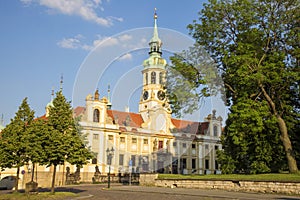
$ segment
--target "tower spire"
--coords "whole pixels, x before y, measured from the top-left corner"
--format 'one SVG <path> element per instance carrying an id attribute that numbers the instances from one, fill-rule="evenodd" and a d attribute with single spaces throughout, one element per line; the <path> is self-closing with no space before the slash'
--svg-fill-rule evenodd
<path id="1" fill-rule="evenodd" d="M 107 105 L 108 109 L 111 109 L 112 105 L 111 103 L 110 92 L 110 84 L 108 84 L 108 88 L 107 93 L 108 102 Z"/>
<path id="2" fill-rule="evenodd" d="M 156 52 L 160 54 L 161 54 L 161 47 L 162 43 L 159 37 L 158 36 L 157 19 L 158 18 L 157 15 L 157 10 L 155 7 L 154 12 L 154 25 L 153 34 L 152 38 L 149 43 L 150 47 L 150 50 L 149 54 L 154 53 L 152 52 Z"/>

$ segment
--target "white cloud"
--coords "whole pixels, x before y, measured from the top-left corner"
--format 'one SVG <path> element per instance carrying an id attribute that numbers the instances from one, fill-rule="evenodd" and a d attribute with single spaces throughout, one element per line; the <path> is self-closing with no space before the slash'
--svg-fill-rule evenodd
<path id="1" fill-rule="evenodd" d="M 120 36 L 119 35 L 118 39 L 123 42 L 126 41 L 128 41 L 132 39 L 132 36 L 127 34 L 125 34 Z"/>
<path id="2" fill-rule="evenodd" d="M 79 43 L 81 43 L 79 39 L 75 38 L 63 38 L 62 40 L 57 43 L 57 45 L 63 48 L 72 49 L 76 49 L 80 48 L 81 44 Z"/>
<path id="3" fill-rule="evenodd" d="M 113 21 L 117 21 L 122 22 L 124 18 L 112 17 L 114 16 L 104 17 L 100 17 L 97 13 L 98 10 L 103 11 L 104 9 L 102 5 L 104 3 L 100 0 L 20 0 L 23 4 L 28 5 L 32 3 L 36 3 L 49 9 L 48 12 L 51 13 L 61 13 L 67 15 L 73 16 L 74 15 L 79 16 L 84 19 L 88 21 L 91 21 L 103 26 L 111 26 L 113 25 Z"/>
<path id="4" fill-rule="evenodd" d="M 98 39 L 94 40 L 93 42 L 93 46 L 95 47 L 101 43 L 101 44 L 103 47 L 106 46 L 112 46 L 118 44 L 118 42 L 119 42 L 117 38 L 105 37 L 99 36 L 98 34 Z"/>
<path id="5" fill-rule="evenodd" d="M 80 34 L 75 35 L 77 36 L 65 38 L 57 42 L 57 45 L 62 48 L 71 49 L 79 49 L 88 51 L 92 50 L 101 44 L 101 48 L 105 47 L 114 46 L 120 45 L 120 47 L 130 49 L 138 49 L 143 47 L 147 44 L 147 40 L 144 38 L 140 39 L 142 40 L 136 41 L 132 40 L 132 35 L 128 34 L 121 35 L 117 37 L 109 37 L 105 36 L 97 35 L 95 39 L 89 42 L 87 42 L 85 37 Z M 130 54 L 126 54 L 119 58 L 120 60 L 131 59 Z"/>
<path id="6" fill-rule="evenodd" d="M 133 54 L 127 53 L 125 54 L 118 59 L 120 60 L 131 60 L 132 59 L 132 55 Z"/>
<path id="7" fill-rule="evenodd" d="M 65 38 L 57 42 L 57 45 L 62 48 L 71 49 L 81 49 L 89 51 L 96 47 L 97 46 L 101 43 L 101 45 L 102 47 L 109 46 L 117 45 L 119 42 L 120 41 L 116 38 L 107 37 L 98 35 L 98 38 L 93 41 L 92 41 L 90 45 L 85 43 L 85 37 L 80 34 L 77 35 L 73 37 Z"/>

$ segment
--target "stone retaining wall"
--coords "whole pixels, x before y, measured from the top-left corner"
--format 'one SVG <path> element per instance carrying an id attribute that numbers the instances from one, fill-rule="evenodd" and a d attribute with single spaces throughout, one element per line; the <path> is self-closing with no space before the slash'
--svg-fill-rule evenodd
<path id="1" fill-rule="evenodd" d="M 178 187 L 182 188 L 209 189 L 219 189 L 233 191 L 257 192 L 268 193 L 275 193 L 292 194 L 296 194 L 300 195 L 300 183 L 280 182 L 275 182 L 253 181 L 234 181 L 226 180 L 228 181 L 206 180 L 183 180 L 159 179 L 155 179 L 155 186 L 164 187 L 172 187 L 170 188 Z"/>

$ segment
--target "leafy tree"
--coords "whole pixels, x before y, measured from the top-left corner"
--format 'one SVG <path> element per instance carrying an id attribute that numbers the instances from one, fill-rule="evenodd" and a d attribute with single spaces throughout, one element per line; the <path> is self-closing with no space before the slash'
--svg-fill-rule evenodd
<path id="1" fill-rule="evenodd" d="M 20 167 L 21 167 L 28 163 L 29 159 L 26 150 L 30 142 L 26 139 L 28 132 L 28 128 L 32 124 L 34 117 L 34 111 L 30 109 L 29 105 L 26 98 L 25 98 L 17 111 L 15 116 L 7 126 L 1 133 L 0 148 L 0 166 L 3 170 L 3 168 L 17 168 L 17 176 L 15 188 L 16 192 L 18 189 L 18 183 L 20 171 Z"/>
<path id="2" fill-rule="evenodd" d="M 73 114 L 70 102 L 67 102 L 61 91 L 56 94 L 56 97 L 53 101 L 53 105 L 50 109 L 48 120 L 49 129 L 48 134 L 45 135 L 44 143 L 45 153 L 46 158 L 43 163 L 54 166 L 52 181 L 51 193 L 54 193 L 55 178 L 57 165 L 62 165 L 66 161 L 71 164 L 75 164 L 78 166 L 85 164 L 87 160 L 91 158 L 91 154 L 84 144 L 80 138 L 79 130 L 76 126 L 76 123 L 72 115 Z"/>
<path id="3" fill-rule="evenodd" d="M 49 132 L 49 126 L 47 125 L 47 121 L 41 118 L 37 118 L 39 119 L 34 120 L 32 124 L 28 128 L 28 130 L 25 138 L 24 138 L 28 143 L 26 150 L 28 159 L 32 162 L 32 167 L 31 174 L 32 172 L 31 181 L 32 183 L 34 181 L 35 165 L 44 161 L 46 156 L 44 146 L 45 140 L 44 136 L 48 134 Z"/>
<path id="4" fill-rule="evenodd" d="M 173 114 L 178 117 L 182 117 L 183 114 L 191 114 L 200 108 L 202 104 L 205 97 L 215 96 L 219 94 L 223 95 L 223 87 L 222 80 L 217 71 L 216 66 L 214 62 L 201 46 L 194 44 L 195 45 L 186 50 L 180 53 L 176 53 L 175 55 L 170 57 L 171 64 L 167 66 L 167 82 L 166 86 L 168 93 L 168 98 L 170 101 Z"/>
<path id="5" fill-rule="evenodd" d="M 237 158 L 238 150 L 233 150 L 234 146 L 229 146 L 232 144 L 240 146 L 242 153 L 247 152 L 251 146 L 258 156 L 252 161 L 246 157 L 239 157 L 240 161 L 244 160 L 251 161 L 250 165 L 254 172 L 264 172 L 270 170 L 269 160 L 270 155 L 262 156 L 266 150 L 275 149 L 276 142 L 270 142 L 273 135 L 276 139 L 280 138 L 285 154 L 289 170 L 292 174 L 298 171 L 296 160 L 297 152 L 292 148 L 292 144 L 297 144 L 291 139 L 296 139 L 296 126 L 299 126 L 299 72 L 300 50 L 299 46 L 300 36 L 299 30 L 300 6 L 300 1 L 290 0 L 285 1 L 277 0 L 209 0 L 208 4 L 204 4 L 204 8 L 199 14 L 199 19 L 188 26 L 191 34 L 205 49 L 218 65 L 219 71 L 222 75 L 226 91 L 227 102 L 229 106 L 232 105 L 226 125 L 225 134 L 223 140 L 225 155 Z M 247 143 L 253 138 L 253 143 Z M 236 134 L 239 130 L 243 133 Z M 277 126 L 273 127 L 275 121 Z M 237 154 L 232 156 L 235 151 Z M 266 129 L 272 130 L 272 133 Z"/>

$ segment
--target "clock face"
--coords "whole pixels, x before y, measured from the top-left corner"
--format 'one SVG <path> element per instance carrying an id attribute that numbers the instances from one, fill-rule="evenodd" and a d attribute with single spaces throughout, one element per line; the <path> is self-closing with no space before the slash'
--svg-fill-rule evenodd
<path id="1" fill-rule="evenodd" d="M 144 91 L 143 95 L 143 99 L 146 100 L 147 100 L 149 95 L 148 91 Z"/>
<path id="2" fill-rule="evenodd" d="M 163 100 L 165 99 L 165 95 L 166 96 L 164 91 L 160 90 L 161 91 L 158 91 L 157 95 L 158 99 L 162 101 Z"/>

